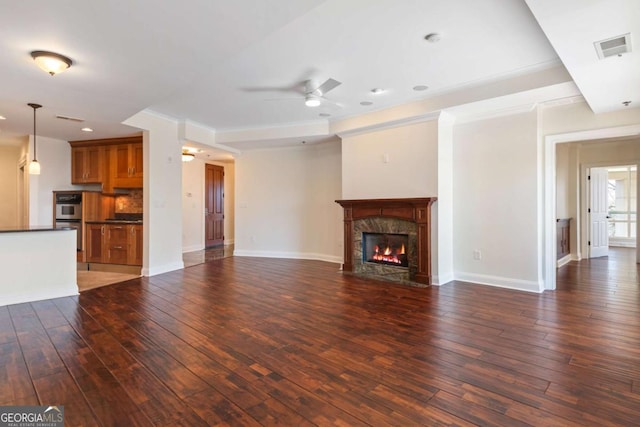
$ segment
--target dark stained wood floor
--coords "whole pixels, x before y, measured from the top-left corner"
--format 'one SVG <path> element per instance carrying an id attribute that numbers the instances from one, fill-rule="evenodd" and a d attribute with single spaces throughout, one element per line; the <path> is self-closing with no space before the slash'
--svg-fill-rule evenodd
<path id="1" fill-rule="evenodd" d="M 541 295 L 457 282 L 443 287 L 412 288 L 339 274 L 335 264 L 298 260 L 235 258 L 216 260 L 179 271 L 88 291 L 77 297 L 0 307 L 0 405 L 64 404 L 67 426 L 206 425 L 362 426 L 466 425 L 541 426 L 631 426 L 640 423 L 640 298 L 637 266 L 626 251 L 617 251 L 609 258 L 570 264 L 559 271 L 558 290 Z"/>

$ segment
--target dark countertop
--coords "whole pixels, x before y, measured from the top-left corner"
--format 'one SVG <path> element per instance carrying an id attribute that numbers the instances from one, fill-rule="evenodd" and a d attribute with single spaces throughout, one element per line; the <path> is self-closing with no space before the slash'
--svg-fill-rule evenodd
<path id="1" fill-rule="evenodd" d="M 51 226 L 31 226 L 29 227 L 4 227 L 0 228 L 0 233 L 4 233 L 27 232 L 50 231 L 63 231 L 74 230 L 75 228 L 68 227 L 58 228 L 54 228 Z"/>
<path id="2" fill-rule="evenodd" d="M 91 224 L 134 224 L 143 225 L 143 221 L 141 220 L 88 220 L 84 223 Z"/>

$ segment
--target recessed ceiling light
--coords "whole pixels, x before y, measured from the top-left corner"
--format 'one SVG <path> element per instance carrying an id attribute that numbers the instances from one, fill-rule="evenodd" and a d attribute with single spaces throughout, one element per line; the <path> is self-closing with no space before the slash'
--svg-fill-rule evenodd
<path id="1" fill-rule="evenodd" d="M 83 132 L 93 132 L 93 129 L 88 127 L 85 127 L 81 129 Z"/>
<path id="2" fill-rule="evenodd" d="M 369 106 L 373 104 L 373 102 L 369 101 L 364 101 L 360 102 L 360 105 L 365 106 Z"/>
<path id="3" fill-rule="evenodd" d="M 320 113 L 319 116 L 322 117 L 329 117 L 332 115 L 328 113 Z"/>
<path id="4" fill-rule="evenodd" d="M 437 33 L 432 33 L 428 34 L 424 37 L 428 42 L 435 43 L 441 40 L 441 35 Z"/>
<path id="5" fill-rule="evenodd" d="M 385 90 L 381 88 L 375 88 L 371 90 L 371 93 L 375 95 L 381 94 L 385 92 Z"/>
<path id="6" fill-rule="evenodd" d="M 413 89 L 415 91 L 423 91 L 428 89 L 428 86 L 424 85 L 416 85 L 418 86 L 414 86 Z"/>
<path id="7" fill-rule="evenodd" d="M 6 120 L 6 117 L 2 116 L 1 114 L 0 116 L 0 120 Z"/>

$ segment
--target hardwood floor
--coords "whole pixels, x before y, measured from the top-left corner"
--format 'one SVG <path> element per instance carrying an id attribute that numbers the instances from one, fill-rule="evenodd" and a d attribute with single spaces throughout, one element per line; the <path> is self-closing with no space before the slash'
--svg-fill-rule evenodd
<path id="1" fill-rule="evenodd" d="M 443 287 L 415 288 L 340 275 L 335 264 L 314 261 L 228 257 L 174 272 L 92 290 L 75 297 L 0 307 L 0 405 L 64 404 L 67 426 L 201 425 L 374 426 L 452 425 L 637 426 L 640 419 L 640 302 L 637 265 L 613 254 L 610 261 L 599 259 L 566 265 L 559 271 L 558 290 L 541 295 L 457 282 Z"/>

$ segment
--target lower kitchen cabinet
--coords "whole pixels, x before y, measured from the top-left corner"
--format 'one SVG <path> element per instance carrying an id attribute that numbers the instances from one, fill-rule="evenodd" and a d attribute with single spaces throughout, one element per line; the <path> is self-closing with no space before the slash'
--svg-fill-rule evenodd
<path id="1" fill-rule="evenodd" d="M 100 224 L 91 223 L 86 225 L 85 249 L 86 251 L 86 262 L 96 262 L 100 263 L 103 262 L 104 232 L 105 224 Z"/>
<path id="2" fill-rule="evenodd" d="M 143 257 L 143 225 L 130 225 L 129 240 L 129 244 L 128 259 L 127 263 L 130 265 L 142 265 Z"/>
<path id="3" fill-rule="evenodd" d="M 87 262 L 130 265 L 142 266 L 143 237 L 143 226 L 132 224 L 114 224 L 92 223 L 87 225 L 86 245 L 87 251 Z"/>
<path id="4" fill-rule="evenodd" d="M 106 259 L 104 262 L 112 264 L 127 264 L 128 258 L 128 230 L 130 226 L 126 225 L 116 225 L 110 224 L 105 226 L 105 241 L 106 245 L 105 250 Z"/>

